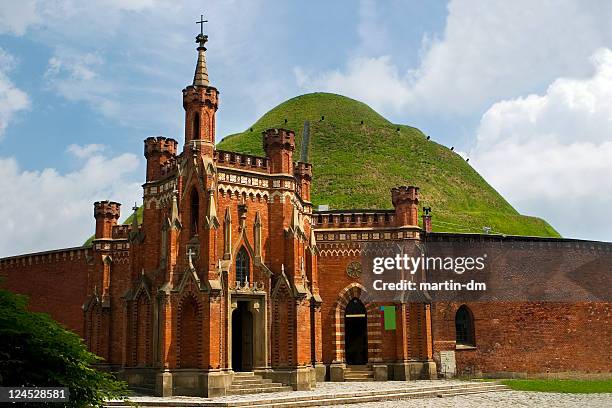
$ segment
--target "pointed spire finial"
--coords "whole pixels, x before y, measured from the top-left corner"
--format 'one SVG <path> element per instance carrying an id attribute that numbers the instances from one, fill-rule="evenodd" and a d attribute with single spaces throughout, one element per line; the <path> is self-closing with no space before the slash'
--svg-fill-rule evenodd
<path id="1" fill-rule="evenodd" d="M 137 231 L 139 227 L 138 216 L 137 211 L 138 213 L 138 206 L 136 201 L 132 210 L 134 211 L 132 217 L 132 227 L 133 231 L 131 232 L 137 232 Z"/>
<path id="2" fill-rule="evenodd" d="M 203 24 L 208 21 L 203 19 L 203 14 L 200 20 L 195 23 L 200 24 L 201 28 L 200 33 L 196 37 L 196 41 L 199 45 L 197 49 L 198 51 L 198 58 L 193 81 L 193 86 L 209 86 L 209 81 L 208 74 L 205 57 L 205 53 L 206 49 L 205 44 L 208 40 L 208 36 L 203 34 Z"/>

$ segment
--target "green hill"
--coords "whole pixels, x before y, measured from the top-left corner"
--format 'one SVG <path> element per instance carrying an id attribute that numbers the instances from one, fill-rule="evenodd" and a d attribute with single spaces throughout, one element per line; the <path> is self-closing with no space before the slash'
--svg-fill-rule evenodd
<path id="1" fill-rule="evenodd" d="M 539 218 L 521 215 L 463 159 L 446 147 L 427 139 L 421 131 L 410 126 L 393 124 L 365 104 L 343 96 L 325 93 L 311 93 L 288 100 L 268 112 L 246 131 L 225 137 L 218 145 L 219 149 L 263 156 L 261 132 L 268 128 L 282 127 L 294 130 L 296 134 L 295 161 L 300 158 L 303 125 L 307 119 L 310 123 L 309 162 L 313 163 L 313 187 L 312 200 L 314 204 L 329 204 L 331 209 L 369 208 L 383 209 L 392 208 L 389 188 L 401 185 L 415 185 L 420 187 L 422 206 L 432 206 L 434 231 L 463 232 L 482 232 L 484 226 L 492 227 L 492 232 L 504 234 L 559 237 L 558 233 L 545 221 Z"/>

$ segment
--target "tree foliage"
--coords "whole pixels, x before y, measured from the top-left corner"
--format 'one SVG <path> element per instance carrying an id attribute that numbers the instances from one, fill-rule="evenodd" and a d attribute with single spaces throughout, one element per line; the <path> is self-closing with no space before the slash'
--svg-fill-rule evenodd
<path id="1" fill-rule="evenodd" d="M 63 327 L 46 314 L 27 311 L 27 298 L 0 288 L 0 386 L 41 387 L 68 387 L 70 402 L 63 405 L 70 407 L 102 406 L 105 401 L 112 398 L 123 398 L 127 393 L 127 385 L 108 373 L 93 369 L 92 364 L 99 362 L 101 358 L 89 352 L 79 336 Z M 49 406 L 57 406 L 57 403 L 49 403 Z"/>

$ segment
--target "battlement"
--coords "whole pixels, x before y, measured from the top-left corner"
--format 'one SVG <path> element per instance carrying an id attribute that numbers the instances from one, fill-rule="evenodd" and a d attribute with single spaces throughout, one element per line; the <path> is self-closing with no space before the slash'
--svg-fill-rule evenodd
<path id="1" fill-rule="evenodd" d="M 148 160 L 151 156 L 165 154 L 171 156 L 176 155 L 178 143 L 177 141 L 171 138 L 167 138 L 162 136 L 156 137 L 148 137 L 144 142 L 145 145 L 144 150 L 144 155 Z"/>
<path id="2" fill-rule="evenodd" d="M 315 229 L 334 228 L 353 228 L 376 227 L 395 227 L 395 212 L 392 210 L 338 210 L 336 211 L 315 211 L 313 214 L 313 225 Z"/>
<path id="3" fill-rule="evenodd" d="M 392 202 L 394 206 L 401 205 L 401 204 L 410 203 L 414 201 L 418 201 L 419 197 L 419 188 L 414 186 L 402 186 L 396 187 L 391 189 L 392 197 Z"/>
<path id="4" fill-rule="evenodd" d="M 127 239 L 130 231 L 131 227 L 130 225 L 114 225 L 112 229 L 112 239 Z"/>
<path id="5" fill-rule="evenodd" d="M 215 150 L 215 158 L 218 164 L 229 167 L 254 171 L 268 172 L 269 167 L 269 163 L 267 158 L 239 153 L 219 150 Z"/>
<path id="6" fill-rule="evenodd" d="M 72 248 L 68 248 L 14 256 L 4 258 L 0 258 L 0 270 L 4 267 L 11 269 L 18 267 L 30 267 L 31 265 L 53 263 L 58 262 L 75 261 L 79 260 L 84 261 L 91 257 L 91 249 L 84 247 L 74 247 Z"/>
<path id="7" fill-rule="evenodd" d="M 172 156 L 165 162 L 161 165 L 161 169 L 160 176 L 163 177 L 167 176 L 173 173 L 177 170 L 178 166 L 177 165 L 177 158 L 176 156 Z"/>
<path id="8" fill-rule="evenodd" d="M 302 179 L 302 178 L 307 180 L 310 181 L 312 180 L 312 164 L 308 163 L 301 162 L 298 162 L 294 163 L 294 173 L 295 177 Z"/>
<path id="9" fill-rule="evenodd" d="M 295 147 L 295 136 L 294 131 L 280 128 L 276 128 L 274 129 L 268 129 L 262 132 L 263 136 L 263 148 L 269 158 L 270 154 L 269 152 L 275 149 L 284 149 L 294 151 Z"/>
<path id="10" fill-rule="evenodd" d="M 120 208 L 121 204 L 113 201 L 103 200 L 105 201 L 99 201 L 94 203 L 94 216 L 97 220 L 100 217 L 109 218 L 113 218 L 118 219 L 120 215 Z"/>
<path id="11" fill-rule="evenodd" d="M 197 104 L 204 105 L 215 110 L 216 111 L 218 107 L 218 101 L 219 91 L 215 87 L 209 86 L 198 86 L 188 85 L 183 91 L 183 105 L 186 110 L 193 104 Z"/>

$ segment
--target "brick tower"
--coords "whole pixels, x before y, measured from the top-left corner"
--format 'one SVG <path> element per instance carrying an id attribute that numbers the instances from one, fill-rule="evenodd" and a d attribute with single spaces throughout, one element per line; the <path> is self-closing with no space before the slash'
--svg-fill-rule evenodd
<path id="1" fill-rule="evenodd" d="M 211 155 L 214 150 L 215 142 L 215 116 L 218 106 L 218 101 L 219 91 L 214 87 L 210 86 L 205 56 L 206 49 L 205 45 L 208 40 L 208 35 L 200 34 L 195 38 L 199 45 L 197 49 L 198 53 L 198 57 L 196 67 L 192 84 L 183 90 L 183 106 L 185 110 L 185 151 L 199 151 L 205 154 Z"/>

